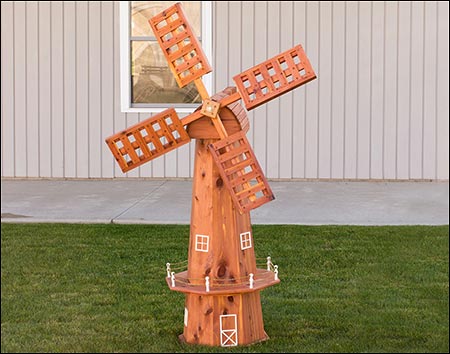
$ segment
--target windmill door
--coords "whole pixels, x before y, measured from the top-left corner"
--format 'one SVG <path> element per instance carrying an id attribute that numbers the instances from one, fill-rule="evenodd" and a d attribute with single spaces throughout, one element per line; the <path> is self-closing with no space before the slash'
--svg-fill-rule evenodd
<path id="1" fill-rule="evenodd" d="M 237 314 L 229 314 L 227 315 L 220 315 L 220 330 L 221 346 L 225 347 L 228 346 L 238 346 L 237 319 Z"/>

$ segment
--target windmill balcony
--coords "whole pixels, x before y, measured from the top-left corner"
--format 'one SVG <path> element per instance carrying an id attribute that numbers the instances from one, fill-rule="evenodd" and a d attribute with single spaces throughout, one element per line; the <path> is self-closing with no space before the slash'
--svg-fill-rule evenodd
<path id="1" fill-rule="evenodd" d="M 188 272 L 187 270 L 177 273 L 168 271 L 168 275 L 166 278 L 166 282 L 171 290 L 185 293 L 203 295 L 226 295 L 247 293 L 261 290 L 268 287 L 279 283 L 281 281 L 278 277 L 278 268 L 276 265 L 269 268 L 271 270 L 257 268 L 255 273 L 250 273 L 248 276 L 240 278 L 231 278 L 227 279 L 204 277 L 206 278 L 195 278 L 197 279 L 188 278 Z"/>

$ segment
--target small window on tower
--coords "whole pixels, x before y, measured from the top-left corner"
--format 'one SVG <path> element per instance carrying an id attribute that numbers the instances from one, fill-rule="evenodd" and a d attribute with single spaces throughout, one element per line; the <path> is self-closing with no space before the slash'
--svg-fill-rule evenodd
<path id="1" fill-rule="evenodd" d="M 252 247 L 251 237 L 251 233 L 249 232 L 244 232 L 246 233 L 241 233 L 240 235 L 241 249 L 244 250 Z"/>
<path id="2" fill-rule="evenodd" d="M 197 251 L 204 252 L 208 252 L 209 242 L 209 236 L 205 235 L 201 235 L 197 234 L 196 237 L 195 246 L 195 250 Z"/>

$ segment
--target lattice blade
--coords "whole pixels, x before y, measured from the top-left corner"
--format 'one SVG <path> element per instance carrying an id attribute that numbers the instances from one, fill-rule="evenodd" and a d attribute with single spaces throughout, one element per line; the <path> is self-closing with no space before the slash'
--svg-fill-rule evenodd
<path id="1" fill-rule="evenodd" d="M 191 82 L 212 71 L 212 69 L 187 19 L 180 3 L 177 3 L 161 13 L 155 16 L 149 20 L 150 25 L 167 60 L 169 67 L 174 75 L 179 87 L 184 87 Z"/>
<path id="2" fill-rule="evenodd" d="M 173 107 L 130 127 L 123 131 L 107 138 L 106 142 L 123 172 L 131 170 L 147 162 L 189 142 L 190 138 L 185 130 Z"/>
<path id="3" fill-rule="evenodd" d="M 291 49 L 276 56 L 260 64 L 237 75 L 233 78 L 248 111 L 316 78 L 316 76 L 308 59 L 301 45 L 297 45 Z"/>
<path id="4" fill-rule="evenodd" d="M 222 178 L 235 204 L 241 212 L 247 212 L 264 204 L 274 199 L 274 196 L 250 145 L 243 131 L 239 132 L 208 146 Z"/>

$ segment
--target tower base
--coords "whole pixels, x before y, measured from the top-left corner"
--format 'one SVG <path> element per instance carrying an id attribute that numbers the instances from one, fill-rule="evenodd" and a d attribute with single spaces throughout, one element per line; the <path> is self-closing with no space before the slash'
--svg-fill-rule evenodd
<path id="1" fill-rule="evenodd" d="M 269 338 L 264 330 L 260 297 L 260 291 L 247 293 L 224 295 L 208 295 L 186 294 L 185 306 L 184 331 L 179 338 L 187 343 L 222 347 L 244 345 L 248 345 L 267 340 Z"/>

